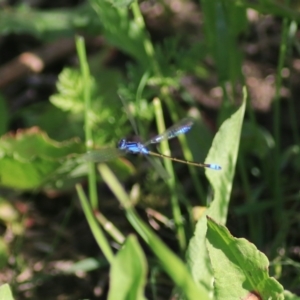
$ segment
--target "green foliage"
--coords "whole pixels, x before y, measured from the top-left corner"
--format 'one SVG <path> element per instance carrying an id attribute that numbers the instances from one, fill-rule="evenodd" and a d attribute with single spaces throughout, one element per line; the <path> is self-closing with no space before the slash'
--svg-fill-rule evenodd
<path id="1" fill-rule="evenodd" d="M 149 68 L 149 61 L 143 44 L 146 37 L 146 34 L 135 21 L 130 19 L 130 15 L 128 10 L 124 7 L 120 7 L 112 6 L 111 1 L 105 0 L 90 0 L 91 5 L 95 10 L 99 17 L 102 23 L 104 29 L 104 33 L 107 39 L 114 45 L 123 51 L 134 57 L 146 70 Z"/>
<path id="2" fill-rule="evenodd" d="M 6 283 L 6 284 L 1 285 L 0 288 L 0 299 L 10 300 L 14 300 L 14 298 L 12 294 L 11 288 L 10 288 L 9 284 Z"/>
<path id="3" fill-rule="evenodd" d="M 179 81 L 184 73 L 189 72 L 195 73 L 196 64 L 199 69 L 206 70 L 202 64 L 204 59 L 207 54 L 207 48 L 204 43 L 200 42 L 195 43 L 187 46 L 182 46 L 187 42 L 181 37 L 172 36 L 163 40 L 162 44 L 157 44 L 155 48 L 155 57 L 158 63 L 163 74 L 161 80 L 165 80 L 166 84 L 178 88 Z M 205 71 L 201 72 L 205 74 Z"/>
<path id="4" fill-rule="evenodd" d="M 107 1 L 109 2 L 113 5 L 117 7 L 127 7 L 135 0 L 111 0 Z"/>
<path id="5" fill-rule="evenodd" d="M 69 268 L 66 271 L 66 273 L 71 273 L 82 272 L 87 272 L 99 269 L 100 268 L 107 265 L 107 261 L 93 258 L 85 258 L 87 259 L 83 259 L 75 263 Z"/>
<path id="6" fill-rule="evenodd" d="M 115 141 L 116 137 L 122 136 L 126 131 L 124 126 L 127 121 L 126 117 L 122 112 L 121 102 L 116 92 L 117 90 L 117 85 L 120 79 L 119 73 L 111 70 L 106 69 L 101 72 L 97 71 L 96 77 L 91 77 L 91 85 L 90 89 L 91 95 L 91 109 L 88 113 L 88 121 L 95 134 L 94 138 L 97 145 L 101 145 Z M 77 120 L 83 123 L 83 113 L 85 110 L 85 105 L 83 100 L 84 82 L 81 75 L 78 70 L 66 68 L 60 73 L 57 85 L 58 93 L 51 96 L 49 101 L 58 108 L 64 111 L 68 112 L 72 115 L 76 116 Z"/>
<path id="7" fill-rule="evenodd" d="M 272 136 L 266 129 L 261 127 L 250 122 L 245 122 L 243 127 L 242 136 L 243 142 L 240 150 L 244 153 L 250 153 L 262 159 L 266 158 L 270 151 L 274 148 L 275 142 Z M 255 147 L 252 146 L 255 145 Z"/>
<path id="8" fill-rule="evenodd" d="M 83 139 L 82 119 L 82 115 L 74 114 L 64 111 L 53 105 L 49 102 L 40 102 L 21 109 L 14 115 L 13 119 L 21 119 L 24 125 L 24 128 L 29 128 L 35 126 L 46 132 L 53 139 L 58 141 L 62 141 L 73 138 L 75 136 Z"/>
<path id="9" fill-rule="evenodd" d="M 7 265 L 9 257 L 9 251 L 8 246 L 5 240 L 1 237 L 0 240 L 0 268 L 2 269 Z"/>
<path id="10" fill-rule="evenodd" d="M 215 172 L 210 170 L 206 170 L 206 175 L 210 182 L 214 192 L 214 200 L 206 211 L 205 214 L 224 224 L 226 221 L 233 180 L 236 164 L 238 152 L 240 137 L 246 104 L 245 98 L 243 103 L 236 113 L 223 123 L 214 139 L 212 146 L 207 157 L 206 161 L 216 161 L 222 166 L 222 170 L 219 172 Z M 188 264 L 191 271 L 196 282 L 201 282 L 207 288 L 207 292 L 211 292 L 212 288 L 212 280 L 213 276 L 210 264 L 208 264 L 208 254 L 206 251 L 206 220 L 203 215 L 199 221 L 198 221 L 195 232 L 195 236 L 191 239 L 187 253 Z"/>
<path id="11" fill-rule="evenodd" d="M 299 300 L 299 297 L 295 294 L 292 293 L 288 291 L 284 291 L 284 299 L 287 300 Z"/>
<path id="12" fill-rule="evenodd" d="M 9 135 L 3 136 L 0 140 L 0 184 L 3 186 L 19 189 L 34 189 L 39 187 L 48 180 L 58 172 L 62 172 L 64 164 L 63 160 L 71 153 L 82 153 L 84 149 L 83 145 L 76 140 L 60 143 L 53 141 L 43 132 L 36 128 L 33 128 L 28 130 L 20 131 L 15 135 Z M 70 172 L 74 166 L 69 165 L 66 169 Z M 64 169 L 64 174 L 67 172 Z"/>
<path id="13" fill-rule="evenodd" d="M 25 5 L 14 8 L 2 8 L 0 12 L 0 34 L 21 33 L 33 34 L 32 35 L 45 40 L 51 40 L 68 36 L 73 36 L 77 29 L 94 30 L 100 26 L 93 10 L 89 5 L 83 5 L 78 8 L 70 9 L 60 9 L 48 11 L 36 10 Z"/>
<path id="14" fill-rule="evenodd" d="M 20 131 L 15 135 L 7 135 L 1 138 L 1 145 L 0 147 L 1 155 L 10 155 L 16 158 L 21 160 L 28 161 L 33 159 L 38 156 L 44 158 L 58 159 L 63 157 L 70 153 L 81 153 L 83 149 L 81 144 L 75 139 L 72 141 L 62 143 L 58 143 L 48 138 L 48 137 L 45 133 L 40 131 L 36 127 L 28 130 Z"/>
<path id="15" fill-rule="evenodd" d="M 185 74 L 194 76 L 198 79 L 209 78 L 210 74 L 206 68 L 207 58 L 212 58 L 219 80 L 215 87 L 222 89 L 224 101 L 218 116 L 218 120 L 226 120 L 218 131 L 205 161 L 220 164 L 223 169 L 219 172 L 208 170 L 204 171 L 212 188 L 205 199 L 208 207 L 196 226 L 195 235 L 190 242 L 187 255 L 188 268 L 144 223 L 133 208 L 133 204 L 107 166 L 99 166 L 101 177 L 114 193 L 124 208 L 128 220 L 154 254 L 165 271 L 184 295 L 191 299 L 208 299 L 213 292 L 218 299 L 245 298 L 259 294 L 263 298 L 283 299 L 282 288 L 267 272 L 268 262 L 265 256 L 246 240 L 233 238 L 225 227 L 234 180 L 242 184 L 236 188 L 234 195 L 244 195 L 247 202 L 234 209 L 249 227 L 251 241 L 262 242 L 265 249 L 271 248 L 277 254 L 279 247 L 285 248 L 289 227 L 295 222 L 282 202 L 286 199 L 298 199 L 297 190 L 296 178 L 292 183 L 290 174 L 299 177 L 299 144 L 297 117 L 294 125 L 293 144 L 283 151 L 278 129 L 281 121 L 279 112 L 274 117 L 274 135 L 255 121 L 250 105 L 247 109 L 249 119 L 245 122 L 241 131 L 245 108 L 245 100 L 235 114 L 239 84 L 245 80 L 242 76 L 242 54 L 237 45 L 238 39 L 247 29 L 246 9 L 253 8 L 263 13 L 299 20 L 299 14 L 287 6 L 275 1 L 239 1 L 201 0 L 206 37 L 205 42 L 189 41 L 175 32 L 168 38 L 155 44 L 151 42 L 136 1 L 126 0 L 92 0 L 87 4 L 76 9 L 45 11 L 38 11 L 25 6 L 14 9 L 5 9 L 0 12 L 0 33 L 7 34 L 12 32 L 28 33 L 45 40 L 73 35 L 80 28 L 84 34 L 94 32 L 105 36 L 104 51 L 110 52 L 113 46 L 129 55 L 133 60 L 126 65 L 124 74 L 109 67 L 102 67 L 107 63 L 102 59 L 88 61 L 80 58 L 81 72 L 67 67 L 60 73 L 56 94 L 49 99 L 53 105 L 41 103 L 18 112 L 14 117 L 20 117 L 26 126 L 37 125 L 48 133 L 38 129 L 20 131 L 15 135 L 6 135 L 0 139 L 0 186 L 30 191 L 40 188 L 55 188 L 72 187 L 81 177 L 91 173 L 95 166 L 84 161 L 86 146 L 81 142 L 73 140 L 60 143 L 55 141 L 78 136 L 97 149 L 112 143 L 129 132 L 129 119 L 135 120 L 140 133 L 143 139 L 152 135 L 153 118 L 175 122 L 192 107 L 196 110 L 194 98 L 181 86 L 181 80 Z M 114 298 L 122 292 L 132 298 L 142 298 L 146 279 L 146 264 L 144 255 L 135 239 L 130 236 L 115 258 L 110 243 L 96 221 L 98 202 L 93 200 L 93 191 L 97 192 L 96 177 L 89 176 L 89 195 L 92 200 L 92 206 L 81 189 L 77 187 L 83 209 L 95 238 L 111 267 L 110 297 Z M 137 198 L 177 199 L 177 208 L 171 200 L 173 216 L 167 217 L 167 224 L 174 222 L 175 228 L 173 233 L 180 245 L 181 255 L 186 250 L 179 235 L 189 230 L 187 224 L 192 224 L 192 217 L 181 214 L 181 202 L 189 210 L 192 204 L 186 199 L 192 199 L 203 203 L 207 188 L 201 190 L 202 170 L 189 169 L 188 175 L 182 173 L 177 165 L 172 171 L 172 185 L 143 174 L 134 178 L 140 192 Z M 184 155 L 191 154 L 200 161 L 209 147 L 212 133 L 204 121 L 196 125 L 185 146 Z M 135 170 L 125 158 L 108 164 L 123 182 Z M 269 235 L 262 223 L 266 209 L 270 210 L 270 223 L 275 222 L 279 231 L 278 236 L 266 246 L 265 236 Z M 10 121 L 4 101 L 0 97 L 0 134 L 5 134 Z M 102 262 L 88 260 L 74 265 L 71 271 L 82 270 L 87 271 L 103 266 Z M 287 46 L 286 34 L 282 40 L 278 73 L 280 79 Z M 191 176 L 189 184 L 197 190 L 196 195 L 187 194 L 186 185 L 182 185 L 181 178 Z M 3 265 L 7 262 L 8 252 L 0 239 L 0 254 Z M 151 101 L 155 96 L 162 100 L 162 109 L 154 111 Z M 82 71 L 88 64 L 92 65 L 92 77 Z M 252 166 L 257 172 L 258 184 L 252 182 Z M 108 221 L 102 223 L 104 229 L 111 228 L 115 225 Z M 296 299 L 295 295 L 285 291 L 285 299 Z M 178 99 L 187 99 L 184 112 Z M 292 26 L 286 25 L 284 32 L 292 35 Z M 276 80 L 277 92 L 282 88 L 282 80 Z M 241 146 L 236 178 L 235 173 L 240 142 Z M 222 225 L 206 220 L 205 215 L 211 217 Z M 160 196 L 160 186 L 167 193 Z M 124 272 L 130 281 L 124 282 Z M 87 134 L 87 128 L 93 133 L 92 137 Z M 202 138 L 204 147 L 198 149 Z M 274 149 L 278 155 L 273 160 Z M 293 171 L 288 173 L 283 172 L 288 168 Z M 258 163 L 251 161 L 253 155 Z M 267 197 L 266 201 L 261 201 L 262 196 Z M 122 244 L 123 237 L 117 241 Z M 124 99 L 125 105 L 119 100 Z"/>
<path id="16" fill-rule="evenodd" d="M 243 238 L 239 239 L 232 237 L 227 228 L 214 222 L 212 219 L 208 219 L 207 238 L 207 247 L 214 277 L 214 292 L 216 300 L 227 299 L 241 299 L 256 295 L 263 299 L 284 299 L 283 292 L 283 288 L 274 278 L 269 277 L 268 270 L 269 263 L 267 257 L 262 253 L 252 244 Z"/>
<path id="17" fill-rule="evenodd" d="M 146 299 L 143 295 L 146 282 L 147 269 L 146 262 L 146 258 L 135 236 L 131 235 L 126 240 L 122 248 L 115 257 L 112 263 L 110 273 L 110 289 L 108 299 Z"/>
<path id="18" fill-rule="evenodd" d="M 70 111 L 73 113 L 82 113 L 84 109 L 83 96 L 83 84 L 82 80 L 81 75 L 78 70 L 74 70 L 67 68 L 62 71 L 59 76 L 59 80 L 57 84 L 57 89 L 59 93 L 55 95 L 51 96 L 50 101 L 52 104 L 65 111 Z M 94 113 L 93 117 L 95 118 Z"/>
<path id="19" fill-rule="evenodd" d="M 235 81 L 241 77 L 241 53 L 236 44 L 238 35 L 245 30 L 247 25 L 246 12 L 246 8 L 236 5 L 233 1 L 211 0 L 201 1 L 203 7 L 205 22 L 206 43 L 208 43 L 209 49 L 213 56 L 218 72 L 219 79 L 221 82 L 230 80 Z"/>
<path id="20" fill-rule="evenodd" d="M 262 14 L 271 14 L 271 15 L 292 20 L 296 20 L 298 23 L 300 20 L 298 5 L 298 1 L 290 0 L 292 1 L 280 1 L 266 0 L 255 3 L 249 0 L 243 0 L 241 1 L 239 0 L 235 3 L 246 8 L 251 8 L 257 11 Z"/>
<path id="21" fill-rule="evenodd" d="M 141 237 L 147 244 L 156 256 L 162 267 L 174 282 L 179 289 L 186 295 L 188 299 L 209 299 L 208 295 L 202 286 L 197 286 L 193 280 L 185 265 L 162 241 L 144 222 L 135 211 L 132 206 L 129 197 L 126 193 L 118 180 L 108 167 L 104 165 L 99 165 L 99 171 L 104 180 L 125 209 L 128 220 Z M 91 213 L 86 213 L 87 218 Z"/>

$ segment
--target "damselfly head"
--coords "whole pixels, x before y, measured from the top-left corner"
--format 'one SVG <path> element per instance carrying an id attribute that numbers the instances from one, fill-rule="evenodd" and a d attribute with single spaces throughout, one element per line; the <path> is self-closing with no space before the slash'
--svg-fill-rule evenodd
<path id="1" fill-rule="evenodd" d="M 125 150 L 126 148 L 127 143 L 126 139 L 121 139 L 117 144 L 117 148 L 121 150 Z"/>

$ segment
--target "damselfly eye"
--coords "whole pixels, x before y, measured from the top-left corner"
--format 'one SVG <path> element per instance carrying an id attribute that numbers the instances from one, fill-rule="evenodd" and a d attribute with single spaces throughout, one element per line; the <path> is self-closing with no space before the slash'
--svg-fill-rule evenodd
<path id="1" fill-rule="evenodd" d="M 122 149 L 124 149 L 125 148 L 127 143 L 126 139 L 122 139 L 118 141 L 120 142 L 117 143 L 117 148 Z"/>

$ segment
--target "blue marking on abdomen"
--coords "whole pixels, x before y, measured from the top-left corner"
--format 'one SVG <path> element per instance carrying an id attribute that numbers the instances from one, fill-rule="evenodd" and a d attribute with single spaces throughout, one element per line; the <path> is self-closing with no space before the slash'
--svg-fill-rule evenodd
<path id="1" fill-rule="evenodd" d="M 142 154 L 147 155 L 149 154 L 149 150 L 145 146 L 138 142 L 129 142 L 124 139 L 123 139 L 119 141 L 118 146 L 119 149 L 125 151 L 126 153 L 137 154 Z"/>
<path id="2" fill-rule="evenodd" d="M 216 164 L 208 164 L 210 169 L 217 170 L 221 170 L 222 169 L 221 166 L 220 166 Z"/>

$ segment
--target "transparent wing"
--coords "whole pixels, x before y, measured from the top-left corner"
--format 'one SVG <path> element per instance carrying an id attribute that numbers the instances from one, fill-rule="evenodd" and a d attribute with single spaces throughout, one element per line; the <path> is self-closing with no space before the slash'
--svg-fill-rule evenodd
<path id="1" fill-rule="evenodd" d="M 102 149 L 90 151 L 84 154 L 83 154 L 81 158 L 85 161 L 94 162 L 104 162 L 115 159 L 116 158 L 122 156 L 126 154 L 125 152 L 117 148 L 104 148 Z"/>
<path id="2" fill-rule="evenodd" d="M 125 99 L 120 95 L 118 95 L 122 103 L 128 118 L 131 124 L 132 128 L 133 128 L 136 135 L 139 136 L 138 128 L 136 123 L 133 117 L 131 111 L 130 113 L 129 105 Z"/>
<path id="3" fill-rule="evenodd" d="M 153 144 L 159 143 L 164 140 L 171 139 L 181 134 L 183 134 L 189 131 L 193 125 L 194 124 L 194 120 L 191 118 L 185 118 L 180 121 L 166 130 L 165 132 L 161 134 L 156 136 L 150 140 L 145 143 L 144 145 Z"/>

